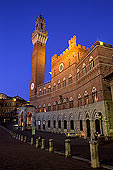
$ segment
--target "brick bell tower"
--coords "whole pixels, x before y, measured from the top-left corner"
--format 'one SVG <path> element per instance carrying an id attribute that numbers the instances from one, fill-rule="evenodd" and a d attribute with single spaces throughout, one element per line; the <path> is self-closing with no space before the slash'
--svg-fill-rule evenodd
<path id="1" fill-rule="evenodd" d="M 46 22 L 44 18 L 41 15 L 36 19 L 35 24 L 35 30 L 32 34 L 33 51 L 32 56 L 32 64 L 31 75 L 30 92 L 30 100 L 32 96 L 37 95 L 37 85 L 39 85 L 43 83 L 44 83 L 44 79 L 45 65 L 45 45 L 48 37 L 47 36 L 47 32 L 45 32 L 45 24 Z"/>

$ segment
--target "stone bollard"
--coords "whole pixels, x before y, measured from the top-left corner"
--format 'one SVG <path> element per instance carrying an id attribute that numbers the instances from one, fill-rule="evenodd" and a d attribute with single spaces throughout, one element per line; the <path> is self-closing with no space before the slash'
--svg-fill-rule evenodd
<path id="1" fill-rule="evenodd" d="M 31 145 L 33 145 L 33 137 L 31 137 Z"/>
<path id="2" fill-rule="evenodd" d="M 65 157 L 67 158 L 71 157 L 71 153 L 70 142 L 71 142 L 70 139 L 66 139 L 65 142 Z"/>
<path id="3" fill-rule="evenodd" d="M 39 139 L 36 139 L 36 148 L 39 148 Z"/>
<path id="4" fill-rule="evenodd" d="M 20 134 L 18 139 L 21 140 Z"/>
<path id="5" fill-rule="evenodd" d="M 91 161 L 91 167 L 95 168 L 99 168 L 100 166 L 99 158 L 98 151 L 98 142 L 96 140 L 92 140 L 88 143 L 90 143 L 90 147 Z"/>
<path id="6" fill-rule="evenodd" d="M 16 139 L 18 139 L 18 133 L 16 136 Z"/>
<path id="7" fill-rule="evenodd" d="M 25 135 L 24 139 L 24 143 L 28 142 L 27 141 L 27 137 Z"/>
<path id="8" fill-rule="evenodd" d="M 49 151 L 50 153 L 53 152 L 53 139 L 49 139 Z"/>
<path id="9" fill-rule="evenodd" d="M 41 150 L 44 150 L 45 148 L 45 139 L 42 139 L 41 142 Z"/>
<path id="10" fill-rule="evenodd" d="M 23 141 L 23 135 L 21 135 L 21 141 Z"/>
<path id="11" fill-rule="evenodd" d="M 16 134 L 14 132 L 13 136 L 14 140 L 16 138 Z"/>

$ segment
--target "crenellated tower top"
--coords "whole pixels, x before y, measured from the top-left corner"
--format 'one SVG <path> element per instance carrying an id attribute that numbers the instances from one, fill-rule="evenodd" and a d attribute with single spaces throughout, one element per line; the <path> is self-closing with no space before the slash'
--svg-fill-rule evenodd
<path id="1" fill-rule="evenodd" d="M 46 21 L 42 16 L 41 14 L 36 20 L 35 23 L 35 30 L 32 34 L 32 43 L 35 44 L 37 42 L 39 42 L 45 45 L 48 37 L 47 36 L 47 30 L 45 33 L 45 27 Z"/>

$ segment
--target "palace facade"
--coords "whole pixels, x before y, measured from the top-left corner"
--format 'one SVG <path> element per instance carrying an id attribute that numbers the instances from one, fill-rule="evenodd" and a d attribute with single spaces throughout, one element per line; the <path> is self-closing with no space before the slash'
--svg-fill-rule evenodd
<path id="1" fill-rule="evenodd" d="M 59 55 L 55 54 L 52 58 L 51 65 L 51 81 L 45 82 L 44 84 L 45 60 L 45 47 L 47 39 L 47 32 L 45 32 L 45 19 L 40 15 L 35 22 L 35 30 L 32 35 L 33 50 L 32 61 L 31 79 L 30 88 L 30 104 L 34 106 L 32 114 L 32 118 L 37 130 L 50 131 L 50 132 L 61 133 L 73 132 L 78 135 L 84 135 L 84 137 L 93 137 L 95 133 L 106 136 L 113 135 L 113 46 L 110 44 L 107 45 L 106 43 L 97 41 L 89 49 L 76 43 L 76 36 L 74 36 L 69 40 L 69 44 L 68 48 Z M 19 111 L 19 117 L 21 117 L 21 112 L 23 108 Z M 19 125 L 20 125 L 21 120 L 20 118 Z"/>

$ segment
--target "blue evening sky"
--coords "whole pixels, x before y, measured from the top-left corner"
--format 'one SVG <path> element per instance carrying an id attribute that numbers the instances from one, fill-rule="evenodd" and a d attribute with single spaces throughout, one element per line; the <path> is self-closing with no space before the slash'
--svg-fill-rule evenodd
<path id="1" fill-rule="evenodd" d="M 46 46 L 46 54 L 45 77 L 45 82 L 51 79 L 49 72 L 51 69 L 51 58 L 56 52 L 58 55 L 68 47 L 68 41 L 73 35 L 77 35 L 77 45 L 78 43 L 87 47 L 91 47 L 97 40 L 112 44 L 113 46 L 113 0 L 51 0 L 0 0 L 0 93 L 4 93 L 10 96 L 18 95 L 29 101 L 30 89 L 31 68 L 32 58 L 32 47 L 31 37 L 35 27 L 35 20 L 41 13 L 46 20 L 46 29 L 48 32 L 48 40 Z"/>

